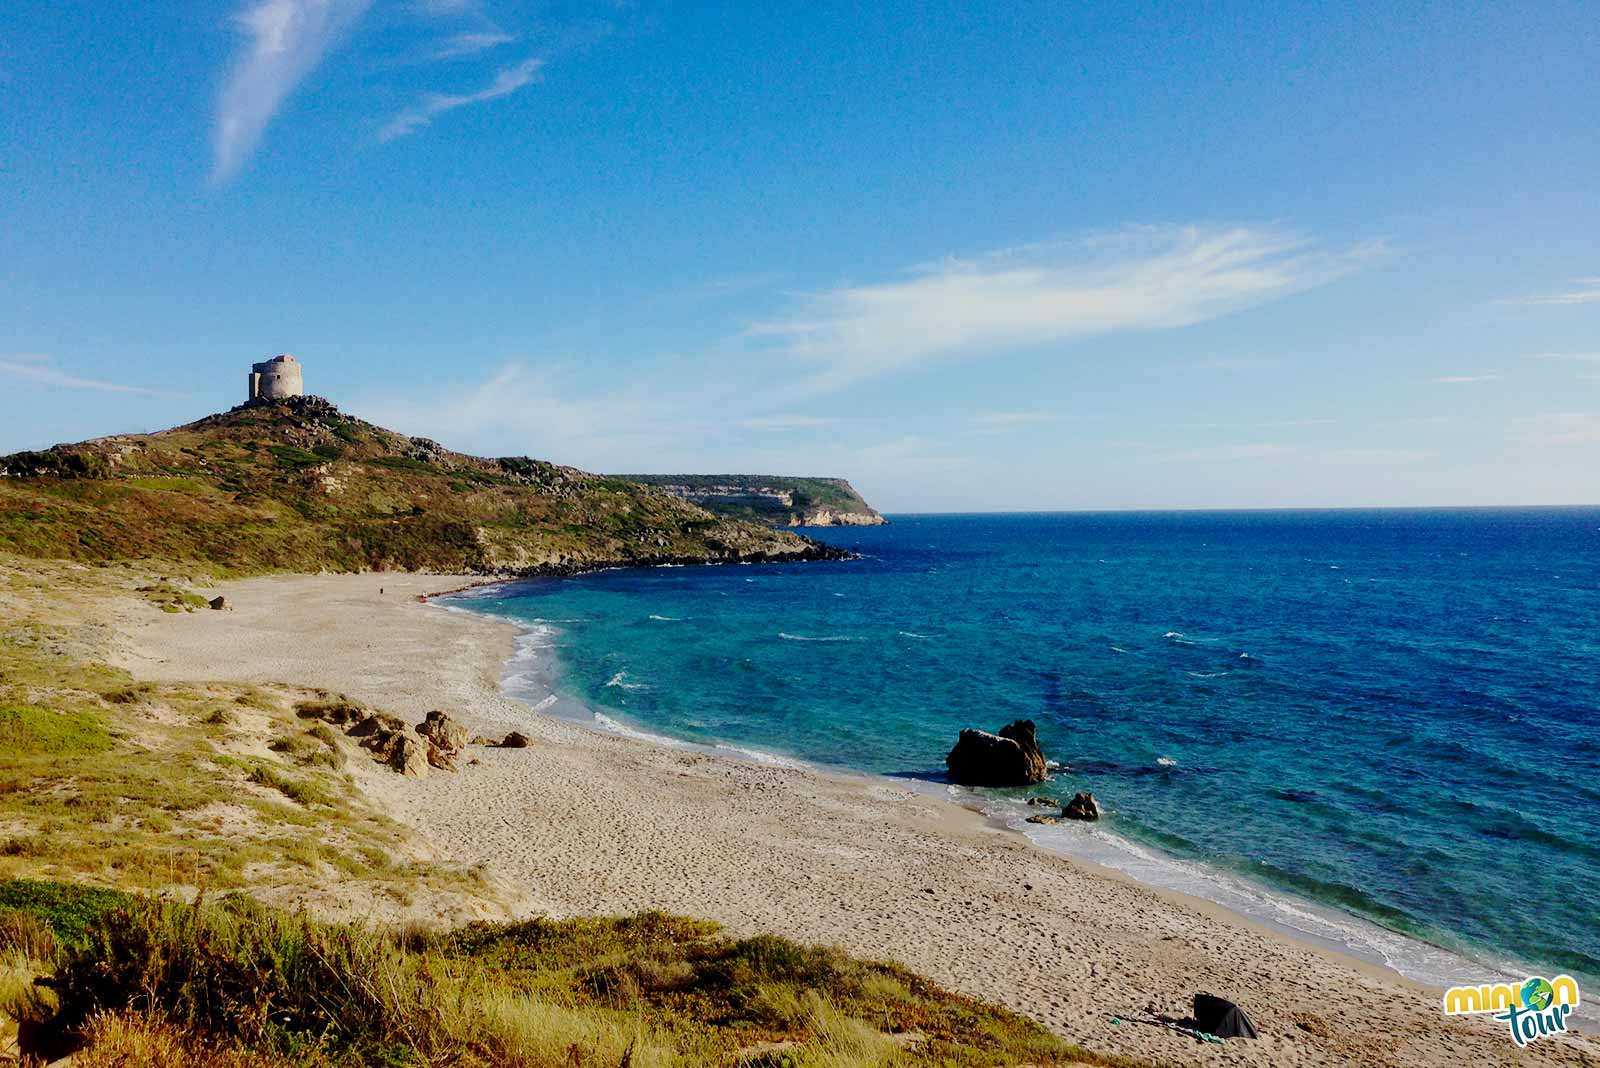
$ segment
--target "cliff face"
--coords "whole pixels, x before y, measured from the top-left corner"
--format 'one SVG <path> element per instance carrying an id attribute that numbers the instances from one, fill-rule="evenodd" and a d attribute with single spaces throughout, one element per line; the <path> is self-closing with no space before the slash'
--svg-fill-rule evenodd
<path id="1" fill-rule="evenodd" d="M 662 490 L 523 457 L 488 459 L 456 453 L 429 439 L 412 438 L 345 415 L 322 398 L 303 397 L 239 408 L 156 434 L 117 436 L 0 458 L 0 550 L 27 556 L 98 560 L 145 558 L 210 562 L 233 572 L 389 569 L 554 574 L 612 565 L 824 559 L 848 555 L 808 538 L 712 512 Z"/>
<path id="2" fill-rule="evenodd" d="M 722 515 L 758 522 L 774 527 L 880 525 L 887 521 L 843 479 L 754 475 L 632 475 L 614 477 L 651 486 Z"/>

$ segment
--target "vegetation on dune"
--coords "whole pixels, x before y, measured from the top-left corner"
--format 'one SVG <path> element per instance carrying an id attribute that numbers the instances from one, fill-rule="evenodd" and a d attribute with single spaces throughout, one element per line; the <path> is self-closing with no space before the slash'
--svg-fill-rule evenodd
<path id="1" fill-rule="evenodd" d="M 123 435 L 0 458 L 0 549 L 29 557 L 101 561 L 134 559 L 207 562 L 231 573 L 380 569 L 561 573 L 606 564 L 820 558 L 838 554 L 813 541 L 721 516 L 649 487 L 526 458 L 483 459 L 452 452 L 427 439 L 407 437 L 345 415 L 319 397 L 235 409 L 157 434 Z M 173 612 L 197 607 L 169 599 Z"/>
<path id="2" fill-rule="evenodd" d="M 175 886 L 250 887 L 287 900 L 338 881 L 352 902 L 385 902 L 397 913 L 421 896 L 440 895 L 474 903 L 488 892 L 471 874 L 416 861 L 411 833 L 367 804 L 346 771 L 348 744 L 321 724 L 307 724 L 294 706 L 327 696 L 300 688 L 213 684 L 137 683 L 127 672 L 104 664 L 110 638 L 94 623 L 72 622 L 71 597 L 123 597 L 124 611 L 150 611 L 169 602 L 147 590 L 183 591 L 171 580 L 41 563 L 22 569 L 0 568 L 0 598 L 11 610 L 0 618 L 0 876 L 80 879 L 109 886 L 152 889 Z M 31 617 L 17 605 L 37 604 Z"/>
<path id="3" fill-rule="evenodd" d="M 442 932 L 329 924 L 267 908 L 238 895 L 193 904 L 140 898 L 103 898 L 85 936 L 51 946 L 9 937 L 0 923 L 0 954 L 46 984 L 27 997 L 17 979 L 0 988 L 0 1009 L 20 1016 L 35 1046 L 59 1051 L 79 1043 L 78 1065 L 142 1064 L 165 1068 L 309 1068 L 446 1065 L 479 1068 L 734 1066 L 749 1068 L 867 1068 L 871 1066 L 979 1066 L 1114 1063 L 1071 1048 L 1020 1016 L 947 992 L 902 969 L 768 936 L 731 940 L 706 923 L 650 913 L 628 918 L 471 925 Z M 0 901 L 20 903 L 16 916 L 45 922 L 80 901 L 73 889 L 33 884 L 20 893 L 0 883 Z"/>

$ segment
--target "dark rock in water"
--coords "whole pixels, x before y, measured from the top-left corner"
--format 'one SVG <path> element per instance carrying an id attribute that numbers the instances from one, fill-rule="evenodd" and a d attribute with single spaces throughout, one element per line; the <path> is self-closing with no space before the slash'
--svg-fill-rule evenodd
<path id="1" fill-rule="evenodd" d="M 220 595 L 207 602 L 211 610 L 221 610 L 226 609 L 228 605 L 225 597 Z"/>
<path id="2" fill-rule="evenodd" d="M 955 746 L 947 756 L 946 764 L 953 780 L 962 785 L 977 786 L 1020 786 L 1040 782 L 1046 777 L 1047 763 L 1037 743 L 1035 724 L 1030 720 L 1019 720 L 1001 729 L 997 734 L 971 729 L 962 730 Z"/>
<path id="3" fill-rule="evenodd" d="M 500 748 L 528 748 L 531 744 L 531 740 L 525 735 L 516 731 L 512 731 L 505 736 L 498 744 Z"/>
<path id="4" fill-rule="evenodd" d="M 1061 807 L 1059 800 L 1053 797 L 1041 795 L 1027 798 L 1026 803 L 1031 806 Z"/>
<path id="5" fill-rule="evenodd" d="M 1075 794 L 1062 811 L 1062 817 L 1075 820 L 1094 821 L 1101 818 L 1101 809 L 1091 792 L 1082 791 Z"/>
<path id="6" fill-rule="evenodd" d="M 1059 822 L 1058 818 L 1054 816 L 1036 815 L 1026 817 L 1026 822 L 1034 824 L 1039 824 L 1044 825 L 1055 824 Z"/>

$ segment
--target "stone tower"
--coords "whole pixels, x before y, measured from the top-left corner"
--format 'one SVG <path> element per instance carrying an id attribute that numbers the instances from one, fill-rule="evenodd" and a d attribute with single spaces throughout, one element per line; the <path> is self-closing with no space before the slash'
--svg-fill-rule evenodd
<path id="1" fill-rule="evenodd" d="M 257 403 L 304 395 L 304 390 L 301 365 L 292 355 L 284 354 L 267 361 L 253 364 L 248 381 L 248 403 Z"/>

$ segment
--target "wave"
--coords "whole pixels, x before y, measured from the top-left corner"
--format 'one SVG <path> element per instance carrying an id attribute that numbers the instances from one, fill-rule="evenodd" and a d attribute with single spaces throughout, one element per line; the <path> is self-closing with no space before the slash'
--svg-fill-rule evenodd
<path id="1" fill-rule="evenodd" d="M 632 683 L 624 681 L 627 676 L 626 671 L 619 671 L 608 680 L 604 685 L 609 688 L 618 688 L 626 690 L 637 690 L 647 688 L 646 684 L 638 683 Z"/>
<path id="2" fill-rule="evenodd" d="M 666 622 L 681 621 L 683 617 L 674 617 L 656 614 L 649 614 L 648 620 Z"/>
<path id="3" fill-rule="evenodd" d="M 731 753 L 754 761 L 763 765 L 798 770 L 806 769 L 807 765 L 800 761 L 759 750 L 718 742 L 713 748 L 718 751 Z"/>
<path id="4" fill-rule="evenodd" d="M 534 711 L 540 712 L 545 710 L 556 704 L 559 699 L 555 694 L 550 694 L 532 706 Z"/>
<path id="5" fill-rule="evenodd" d="M 807 642 L 850 642 L 860 640 L 852 636 L 825 636 L 815 637 L 792 634 L 785 632 L 779 632 L 778 637 L 784 640 Z"/>
<path id="6" fill-rule="evenodd" d="M 1112 651 L 1119 653 L 1126 654 L 1128 650 L 1119 646 L 1113 645 L 1109 647 Z"/>
<path id="7" fill-rule="evenodd" d="M 899 631 L 897 635 L 908 638 L 922 640 L 927 640 L 930 636 L 922 634 L 908 631 Z"/>
<path id="8" fill-rule="evenodd" d="M 595 722 L 609 732 L 642 741 L 677 749 L 691 748 L 690 744 L 681 740 L 636 729 L 620 722 L 605 713 L 597 711 L 593 713 Z"/>
<path id="9" fill-rule="evenodd" d="M 1195 678 L 1207 679 L 1220 677 L 1230 674 L 1226 671 L 1210 672 L 1203 672 L 1187 671 L 1186 675 Z"/>
<path id="10" fill-rule="evenodd" d="M 1157 758 L 1156 763 L 1163 767 L 1175 767 L 1178 763 L 1175 759 L 1163 756 Z"/>

